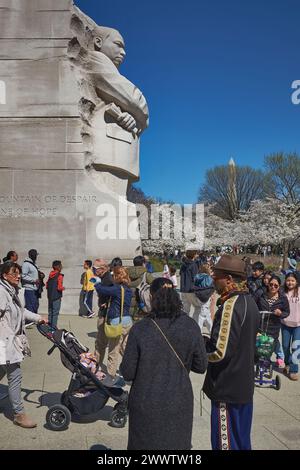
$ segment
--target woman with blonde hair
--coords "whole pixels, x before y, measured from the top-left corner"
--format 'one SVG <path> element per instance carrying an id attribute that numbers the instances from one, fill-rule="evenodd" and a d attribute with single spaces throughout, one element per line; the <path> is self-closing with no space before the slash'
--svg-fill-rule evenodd
<path id="1" fill-rule="evenodd" d="M 98 339 L 102 346 L 99 352 L 99 364 L 103 365 L 106 347 L 108 347 L 107 371 L 112 377 L 116 377 L 119 361 L 119 355 L 123 356 L 127 341 L 128 334 L 132 324 L 132 319 L 130 315 L 130 308 L 132 295 L 132 291 L 129 287 L 130 279 L 127 269 L 121 266 L 113 268 L 113 280 L 114 284 L 110 286 L 101 285 L 101 278 L 95 277 L 91 279 L 95 286 L 97 293 L 101 295 L 110 297 L 105 320 L 99 328 L 98 334 L 102 337 Z M 121 321 L 122 325 L 122 331 L 121 335 L 114 338 L 108 338 L 105 334 L 105 323 L 116 327 Z"/>

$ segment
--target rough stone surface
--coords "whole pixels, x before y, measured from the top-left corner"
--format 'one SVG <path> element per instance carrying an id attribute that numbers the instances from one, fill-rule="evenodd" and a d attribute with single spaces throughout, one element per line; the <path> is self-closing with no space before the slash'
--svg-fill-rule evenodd
<path id="1" fill-rule="evenodd" d="M 79 104 L 83 95 L 78 83 L 79 71 L 78 64 L 72 63 L 68 53 L 69 43 L 75 35 L 71 22 L 74 13 L 90 24 L 96 24 L 74 7 L 72 0 L 0 0 L 0 83 L 5 83 L 6 101 L 0 100 L 0 196 L 1 258 L 10 250 L 17 250 L 21 262 L 26 256 L 29 249 L 36 248 L 40 254 L 38 265 L 48 274 L 53 259 L 61 259 L 64 266 L 66 290 L 63 305 L 64 313 L 75 313 L 77 309 L 83 260 L 101 257 L 110 260 L 117 255 L 128 261 L 141 252 L 135 205 L 126 202 L 128 183 L 139 177 L 139 138 L 121 128 L 112 118 L 108 124 L 108 130 L 112 135 L 102 142 L 95 137 L 97 150 L 91 152 L 86 139 L 82 140 L 83 121 Z M 127 222 L 136 236 L 130 239 L 124 226 L 126 213 L 130 213 Z M 99 124 L 99 113 L 93 116 L 94 135 Z M 133 149 L 124 160 L 124 146 Z M 124 134 L 127 140 L 134 141 L 134 146 L 124 140 Z"/>

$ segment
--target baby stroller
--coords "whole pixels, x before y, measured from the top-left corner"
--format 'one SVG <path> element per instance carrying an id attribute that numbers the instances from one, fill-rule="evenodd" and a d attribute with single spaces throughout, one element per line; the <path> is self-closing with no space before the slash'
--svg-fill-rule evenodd
<path id="1" fill-rule="evenodd" d="M 121 388 L 126 384 L 121 377 L 115 379 L 107 374 L 103 380 L 99 380 L 98 376 L 91 372 L 92 371 L 80 362 L 80 354 L 88 352 L 88 348 L 84 347 L 76 338 L 72 333 L 65 330 L 60 330 L 47 324 L 41 324 L 36 327 L 40 333 L 53 343 L 48 355 L 52 354 L 57 347 L 60 351 L 62 364 L 73 374 L 69 385 L 68 390 L 64 391 L 61 397 L 61 403 L 53 406 L 48 411 L 46 417 L 46 421 L 49 428 L 54 431 L 59 431 L 67 429 L 71 421 L 71 417 L 78 418 L 85 416 L 89 416 L 101 410 L 106 404 L 110 397 L 117 402 L 112 413 L 109 424 L 113 427 L 120 428 L 124 427 L 127 421 L 127 415 L 128 393 Z"/>
<path id="2" fill-rule="evenodd" d="M 271 357 L 274 351 L 275 345 L 274 338 L 268 335 L 268 328 L 269 324 L 270 316 L 275 314 L 273 312 L 261 311 L 261 324 L 258 335 L 256 341 L 256 363 L 255 384 L 259 386 L 268 385 L 272 388 L 279 390 L 281 386 L 280 376 L 278 375 L 273 379 L 273 368 L 271 360 Z"/>

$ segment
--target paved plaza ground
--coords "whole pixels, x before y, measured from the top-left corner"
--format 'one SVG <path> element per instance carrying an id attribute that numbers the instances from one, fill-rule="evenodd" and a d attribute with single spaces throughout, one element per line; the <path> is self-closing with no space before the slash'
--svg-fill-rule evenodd
<path id="1" fill-rule="evenodd" d="M 126 449 L 128 425 L 123 429 L 115 429 L 108 425 L 109 417 L 114 405 L 114 401 L 109 401 L 99 414 L 97 421 L 89 423 L 71 423 L 68 430 L 60 432 L 54 432 L 47 429 L 45 425 L 45 418 L 48 408 L 60 401 L 60 394 L 67 388 L 70 378 L 70 373 L 61 363 L 58 351 L 47 357 L 47 351 L 51 348 L 51 343 L 38 333 L 34 326 L 27 330 L 32 352 L 32 358 L 27 358 L 23 364 L 23 394 L 27 411 L 38 424 L 37 428 L 29 430 L 19 428 L 12 423 L 10 410 L 7 399 L 0 401 L 0 449 L 72 449 L 87 450 L 95 446 L 104 446 L 111 449 Z M 300 382 L 292 382 L 282 375 L 282 386 L 280 391 L 269 389 L 256 389 L 254 401 L 254 416 L 252 436 L 253 449 L 300 449 Z M 210 449 L 210 402 L 206 397 L 203 403 L 203 413 L 200 417 L 200 392 L 204 377 L 191 373 L 195 399 L 193 441 L 193 450 L 200 450 Z M 96 331 L 96 319 L 84 319 L 74 316 L 66 316 L 60 315 L 59 326 L 71 331 L 86 345 L 93 351 Z M 6 385 L 5 378 L 0 385 L 0 394 L 5 392 Z"/>

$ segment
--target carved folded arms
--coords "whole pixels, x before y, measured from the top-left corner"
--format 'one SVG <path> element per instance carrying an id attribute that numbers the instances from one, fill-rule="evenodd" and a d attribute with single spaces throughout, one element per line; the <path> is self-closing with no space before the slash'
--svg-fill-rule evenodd
<path id="1" fill-rule="evenodd" d="M 145 98 L 140 90 L 126 78 L 120 74 L 117 68 L 107 56 L 98 51 L 88 51 L 80 47 L 75 38 L 70 44 L 69 51 L 70 59 L 73 64 L 80 68 L 82 78 L 88 83 L 89 87 L 93 87 L 98 97 L 108 105 L 113 103 L 121 109 L 122 115 L 119 116 L 118 123 L 131 132 L 136 127 L 139 135 L 148 125 L 149 113 L 147 103 Z"/>

